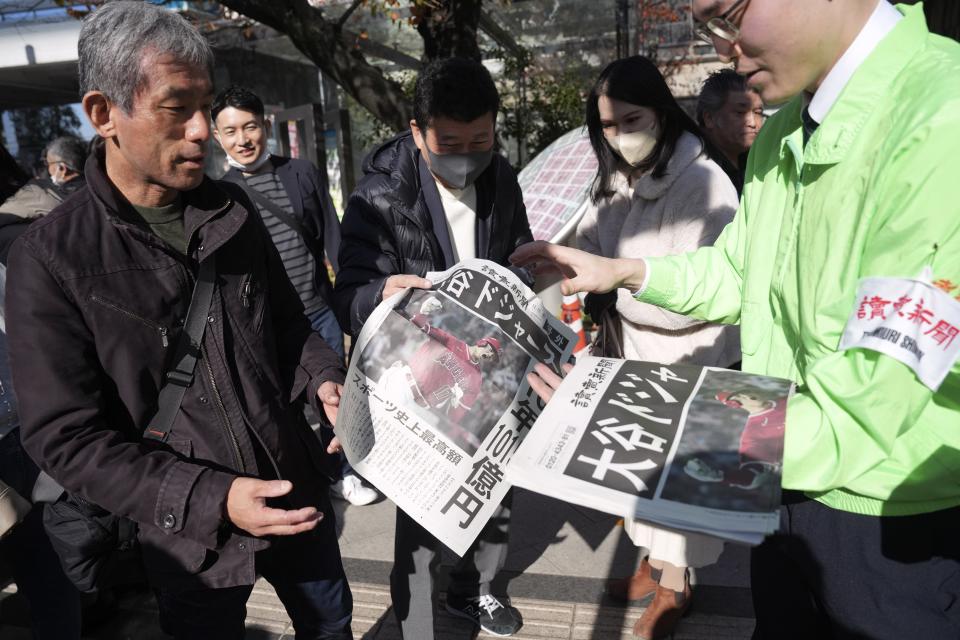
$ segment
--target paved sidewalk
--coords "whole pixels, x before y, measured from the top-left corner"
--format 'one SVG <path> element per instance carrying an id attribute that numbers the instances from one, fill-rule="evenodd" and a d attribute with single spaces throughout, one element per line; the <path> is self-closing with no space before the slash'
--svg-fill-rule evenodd
<path id="1" fill-rule="evenodd" d="M 520 490 L 515 495 L 510 550 L 502 581 L 494 591 L 509 594 L 525 620 L 517 639 L 611 640 L 632 638 L 631 629 L 643 608 L 618 606 L 604 598 L 603 585 L 606 578 L 631 573 L 636 561 L 636 549 L 628 542 L 618 518 Z M 395 509 L 389 500 L 365 507 L 353 507 L 337 500 L 341 549 L 355 598 L 354 627 L 355 637 L 367 640 L 399 640 L 400 636 L 390 605 L 388 578 L 392 556 Z M 753 624 L 748 587 L 748 556 L 746 548 L 730 545 L 717 565 L 698 571 L 692 611 L 681 623 L 674 638 L 685 640 L 745 640 L 750 637 Z M 93 640 L 160 640 L 166 637 L 157 628 L 155 604 L 149 592 L 126 592 L 114 619 L 85 636 Z M 248 605 L 248 639 L 253 640 L 293 640 L 293 633 L 283 608 L 268 584 L 259 582 Z M 9 587 L 0 594 L 0 636 L 5 640 L 28 640 L 22 603 L 15 595 L 15 587 Z M 464 640 L 475 637 L 486 638 L 466 622 L 441 612 L 437 624 L 437 640 Z"/>

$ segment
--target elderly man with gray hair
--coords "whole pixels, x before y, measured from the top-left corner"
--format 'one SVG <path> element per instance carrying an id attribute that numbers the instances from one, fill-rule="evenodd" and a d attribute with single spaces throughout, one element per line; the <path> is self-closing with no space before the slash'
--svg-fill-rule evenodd
<path id="1" fill-rule="evenodd" d="M 743 187 L 747 155 L 763 123 L 763 104 L 758 94 L 748 89 L 745 78 L 728 67 L 714 72 L 704 81 L 696 108 L 697 121 L 706 138 L 711 158 L 722 167 L 740 194 Z"/>
<path id="2" fill-rule="evenodd" d="M 351 639 L 352 600 L 340 557 L 327 485 L 337 441 L 324 450 L 302 415 L 306 400 L 332 425 L 345 373 L 338 357 L 309 326 L 301 303 L 254 208 L 241 189 L 205 178 L 204 161 L 210 130 L 212 52 L 203 37 L 179 15 L 147 2 L 110 2 L 86 17 L 79 38 L 79 70 L 83 109 L 103 143 L 85 162 L 86 187 L 27 230 L 11 249 L 7 295 L 8 327 L 14 384 L 17 388 L 24 448 L 72 497 L 137 523 L 147 577 L 157 593 L 162 628 L 177 638 L 242 638 L 246 602 L 259 575 L 272 583 L 291 617 L 298 638 Z"/>
<path id="3" fill-rule="evenodd" d="M 7 214 L 20 218 L 36 218 L 47 214 L 69 196 L 84 187 L 83 169 L 87 154 L 85 141 L 73 136 L 60 136 L 49 143 L 44 151 L 44 162 L 48 178 L 36 178 L 29 181 L 11 197 L 0 205 L 0 225 L 3 225 L 2 214 Z"/>
<path id="4" fill-rule="evenodd" d="M 83 182 L 83 169 L 87 154 L 87 146 L 84 141 L 74 136 L 62 136 L 55 139 L 46 147 L 44 160 L 50 180 L 63 191 L 68 194 L 82 186 Z M 64 189 L 68 185 L 72 186 L 68 189 Z"/>

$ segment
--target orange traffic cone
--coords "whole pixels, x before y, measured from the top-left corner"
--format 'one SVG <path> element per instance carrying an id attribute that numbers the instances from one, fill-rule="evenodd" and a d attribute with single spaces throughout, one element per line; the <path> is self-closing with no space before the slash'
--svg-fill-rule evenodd
<path id="1" fill-rule="evenodd" d="M 579 352 L 587 346 L 587 341 L 583 325 L 581 313 L 581 305 L 579 296 L 575 295 L 563 295 L 561 320 L 576 333 L 578 337 L 578 341 L 573 351 L 575 353 Z"/>

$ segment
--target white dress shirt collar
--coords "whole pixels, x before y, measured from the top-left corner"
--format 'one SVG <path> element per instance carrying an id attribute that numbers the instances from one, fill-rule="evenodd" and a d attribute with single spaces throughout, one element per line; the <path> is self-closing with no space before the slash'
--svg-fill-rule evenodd
<path id="1" fill-rule="evenodd" d="M 817 123 L 821 123 L 837 100 L 846 85 L 859 67 L 881 41 L 896 25 L 903 16 L 897 9 L 886 0 L 881 0 L 858 35 L 827 75 L 808 103 L 808 113 Z"/>

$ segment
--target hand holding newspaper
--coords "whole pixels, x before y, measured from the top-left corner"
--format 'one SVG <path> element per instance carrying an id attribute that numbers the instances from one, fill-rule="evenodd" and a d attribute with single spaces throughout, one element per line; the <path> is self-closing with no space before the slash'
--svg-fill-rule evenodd
<path id="1" fill-rule="evenodd" d="M 789 381 L 715 368 L 585 357 L 570 371 L 547 405 L 530 387 L 526 377 L 540 361 L 559 375 L 577 341 L 573 332 L 545 310 L 538 298 L 510 271 L 486 260 L 467 260 L 444 272 L 428 275 L 432 290 L 413 289 L 387 299 L 371 315 L 357 339 L 335 428 L 348 459 L 356 470 L 453 551 L 464 554 L 513 484 L 586 507 L 736 541 L 756 543 L 777 528 L 786 403 L 794 387 Z"/>

